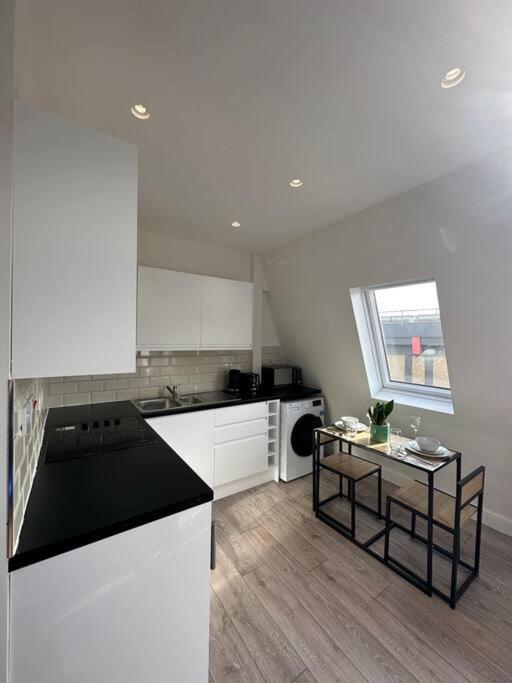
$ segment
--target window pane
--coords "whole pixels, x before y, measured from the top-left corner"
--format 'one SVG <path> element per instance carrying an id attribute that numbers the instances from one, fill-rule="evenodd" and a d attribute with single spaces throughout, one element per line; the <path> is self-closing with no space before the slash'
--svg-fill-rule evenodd
<path id="1" fill-rule="evenodd" d="M 435 281 L 375 289 L 374 292 L 385 349 L 390 379 L 394 381 L 449 389 L 450 387 L 436 286 Z"/>

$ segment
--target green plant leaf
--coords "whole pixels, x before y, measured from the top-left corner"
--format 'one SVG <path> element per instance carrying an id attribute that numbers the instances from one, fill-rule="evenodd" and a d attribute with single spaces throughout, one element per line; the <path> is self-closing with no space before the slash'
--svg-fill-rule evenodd
<path id="1" fill-rule="evenodd" d="M 384 414 L 386 418 L 390 415 L 394 408 L 394 400 L 389 400 L 384 407 Z"/>

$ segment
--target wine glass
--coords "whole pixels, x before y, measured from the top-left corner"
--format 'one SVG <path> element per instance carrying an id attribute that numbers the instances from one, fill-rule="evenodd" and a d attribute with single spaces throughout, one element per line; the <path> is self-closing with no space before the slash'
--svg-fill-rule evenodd
<path id="1" fill-rule="evenodd" d="M 422 419 L 420 416 L 411 416 L 410 421 L 410 426 L 413 430 L 415 435 L 413 440 L 416 440 L 416 438 L 421 427 Z"/>

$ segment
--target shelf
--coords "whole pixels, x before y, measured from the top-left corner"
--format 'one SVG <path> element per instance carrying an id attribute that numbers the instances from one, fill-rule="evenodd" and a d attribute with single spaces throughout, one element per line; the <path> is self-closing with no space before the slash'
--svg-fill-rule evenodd
<path id="1" fill-rule="evenodd" d="M 275 443 L 277 440 L 277 438 L 272 437 L 274 438 L 269 438 L 268 441 L 269 445 L 271 443 Z"/>
<path id="2" fill-rule="evenodd" d="M 277 412 L 269 412 L 268 415 L 269 417 L 273 416 L 277 416 L 280 414 Z"/>

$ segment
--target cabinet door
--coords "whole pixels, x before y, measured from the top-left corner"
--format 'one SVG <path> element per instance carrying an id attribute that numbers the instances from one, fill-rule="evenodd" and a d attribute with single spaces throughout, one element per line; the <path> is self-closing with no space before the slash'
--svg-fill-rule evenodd
<path id="1" fill-rule="evenodd" d="M 77 683 L 180 682 L 195 683 L 208 681 L 208 643 L 209 631 L 211 503 L 206 503 L 14 571 L 10 575 L 10 658 L 11 680 L 16 683 Z"/>
<path id="2" fill-rule="evenodd" d="M 192 274 L 147 267 L 139 267 L 138 272 L 137 344 L 139 348 L 153 348 L 160 349 L 173 348 L 182 349 L 191 348 L 198 349 L 201 341 L 201 276 Z"/>
<path id="3" fill-rule="evenodd" d="M 229 280 L 211 277 L 203 277 L 202 306 L 202 327 L 201 344 L 203 348 L 244 349 L 252 349 L 253 319 L 253 283 Z"/>
<path id="4" fill-rule="evenodd" d="M 268 467 L 267 439 L 266 432 L 252 437 L 215 446 L 215 485 L 217 486 L 265 471 Z"/>
<path id="5" fill-rule="evenodd" d="M 136 336 L 137 172 L 137 150 L 134 146 L 17 101 L 15 106 L 14 165 L 12 373 L 15 378 L 133 372 L 135 368 Z"/>
<path id="6" fill-rule="evenodd" d="M 213 489 L 214 483 L 214 410 L 206 410 L 152 418 L 146 421 L 174 451 Z"/>

